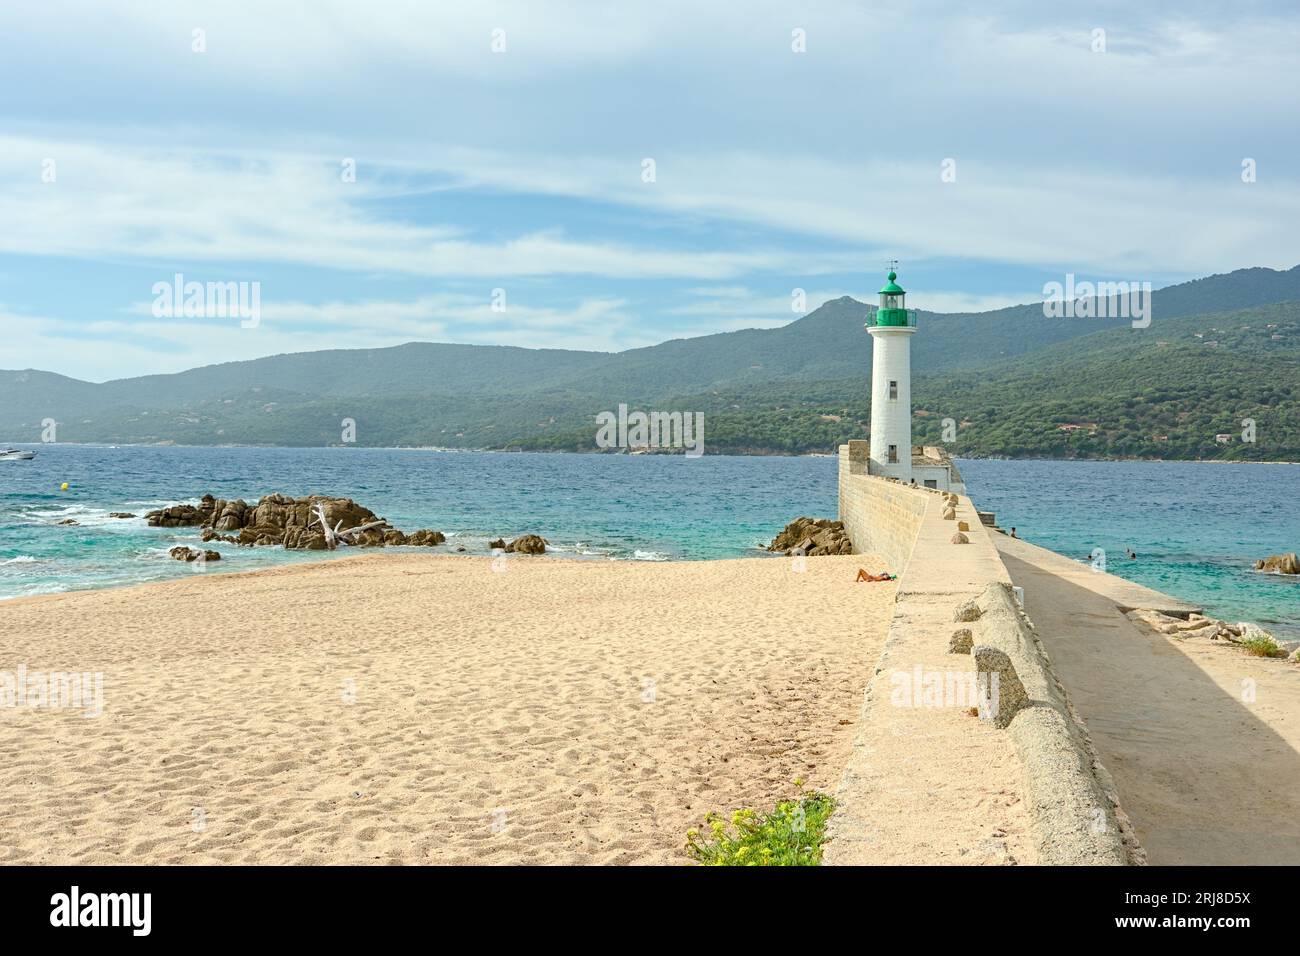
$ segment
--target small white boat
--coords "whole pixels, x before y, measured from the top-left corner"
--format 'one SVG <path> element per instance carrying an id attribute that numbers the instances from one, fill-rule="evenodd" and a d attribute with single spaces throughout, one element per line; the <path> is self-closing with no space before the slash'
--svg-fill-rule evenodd
<path id="1" fill-rule="evenodd" d="M 36 452 L 11 448 L 0 448 L 0 461 L 17 460 L 30 460 L 36 458 Z"/>

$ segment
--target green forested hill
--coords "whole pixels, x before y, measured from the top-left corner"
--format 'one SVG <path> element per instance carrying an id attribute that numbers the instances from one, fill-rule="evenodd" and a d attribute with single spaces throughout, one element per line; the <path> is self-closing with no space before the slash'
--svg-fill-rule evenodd
<path id="1" fill-rule="evenodd" d="M 916 375 L 913 382 L 914 442 L 945 445 L 955 454 L 970 457 L 1002 456 L 1216 458 L 1228 460 L 1300 460 L 1300 301 L 1229 313 L 1167 319 L 1140 331 L 1127 327 L 1106 329 L 971 370 Z M 706 442 L 711 451 L 827 452 L 846 439 L 867 437 L 870 414 L 868 383 L 863 377 L 807 383 L 785 382 L 759 392 L 725 389 L 677 397 L 667 407 L 706 411 Z M 528 447 L 591 447 L 591 428 L 523 443 Z M 1243 419 L 1255 419 L 1255 443 L 1242 442 Z M 956 441 L 944 443 L 943 419 L 956 422 Z M 1218 433 L 1233 436 L 1226 445 L 1215 441 Z"/>
<path id="2" fill-rule="evenodd" d="M 42 418 L 59 420 L 61 441 L 326 445 L 340 442 L 342 419 L 356 420 L 358 444 L 577 449 L 593 448 L 595 415 L 625 402 L 634 408 L 705 412 L 707 450 L 788 453 L 831 450 L 844 439 L 866 435 L 871 340 L 862 327 L 869 307 L 843 297 L 781 328 L 724 333 L 617 353 L 411 343 L 397 348 L 299 353 L 95 385 L 46 372 L 0 372 L 0 441 L 37 441 Z M 913 345 L 915 440 L 939 444 L 945 417 L 961 423 L 951 448 L 964 455 L 1126 456 L 1300 459 L 1296 389 L 1300 376 L 1300 272 L 1300 267 L 1284 272 L 1253 268 L 1157 291 L 1152 326 L 1133 330 L 1127 320 L 1046 319 L 1039 304 L 965 316 L 922 313 Z M 1224 303 L 1271 303 L 1228 313 L 1200 314 L 1199 310 Z M 1241 444 L 1242 418 L 1256 419 L 1257 442 Z M 1235 436 L 1227 445 L 1214 441 L 1219 432 Z"/>
<path id="3" fill-rule="evenodd" d="M 977 374 L 926 376 L 914 397 L 918 440 L 940 438 L 939 420 L 946 414 L 962 422 L 956 445 L 967 455 L 1049 455 L 1055 457 L 1135 456 L 1149 457 L 1300 460 L 1300 302 L 1240 311 L 1165 320 L 1146 330 L 1113 329 L 1052 346 L 1013 362 L 999 363 Z M 1255 442 L 1242 442 L 1243 419 L 1255 420 Z M 1215 441 L 1216 433 L 1232 436 L 1225 446 Z"/>

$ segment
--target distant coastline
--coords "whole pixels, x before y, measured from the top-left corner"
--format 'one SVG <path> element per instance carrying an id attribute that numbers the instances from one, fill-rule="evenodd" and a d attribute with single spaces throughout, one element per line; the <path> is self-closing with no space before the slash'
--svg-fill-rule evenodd
<path id="1" fill-rule="evenodd" d="M 680 449 L 629 451 L 625 449 L 613 450 L 544 449 L 441 446 L 319 445 L 248 444 L 242 443 L 214 444 L 187 444 L 171 442 L 139 443 L 119 442 L 58 442 L 59 445 L 90 448 L 147 448 L 285 450 L 293 449 L 399 451 L 474 454 L 500 454 L 575 455 L 639 457 L 684 457 Z M 1150 463 L 1194 463 L 1236 465 L 1297 465 L 1300 461 L 1280 459 L 1214 459 L 1126 457 L 1078 457 L 967 455 L 956 452 L 953 459 L 969 461 L 1114 462 Z M 818 451 L 789 452 L 770 450 L 729 450 L 710 453 L 706 446 L 705 456 L 711 457 L 754 458 L 835 458 L 835 453 Z M 41 449 L 43 444 L 14 442 L 13 447 Z"/>
<path id="2" fill-rule="evenodd" d="M 637 457 L 646 456 L 683 456 L 682 449 L 611 450 L 593 449 L 547 449 L 512 447 L 410 446 L 364 445 L 358 444 L 301 445 L 240 443 L 198 444 L 171 442 L 84 442 L 62 441 L 58 445 L 93 448 L 268 449 L 287 449 L 413 451 L 448 453 L 472 453 L 615 456 Z M 957 450 L 952 457 L 957 460 L 978 461 L 1104 462 L 1197 463 L 1216 464 L 1297 465 L 1300 461 L 1283 459 L 1167 458 L 1129 456 L 1075 457 L 1034 456 L 966 455 Z M 834 451 L 727 450 L 718 452 L 708 451 L 706 443 L 705 455 L 710 457 L 795 458 L 835 458 Z M 10 442 L 13 447 L 39 449 L 50 446 L 40 443 Z"/>

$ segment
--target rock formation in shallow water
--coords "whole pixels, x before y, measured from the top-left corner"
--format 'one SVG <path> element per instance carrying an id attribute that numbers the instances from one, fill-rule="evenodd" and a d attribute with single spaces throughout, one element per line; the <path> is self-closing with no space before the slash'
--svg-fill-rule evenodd
<path id="1" fill-rule="evenodd" d="M 408 536 L 405 543 L 409 546 L 433 546 L 444 543 L 446 539 L 445 535 L 439 531 L 427 529 L 422 529 L 414 532 Z"/>
<path id="2" fill-rule="evenodd" d="M 544 538 L 534 534 L 526 534 L 509 543 L 504 549 L 506 553 L 535 554 L 545 553 L 547 542 Z"/>
<path id="3" fill-rule="evenodd" d="M 147 513 L 145 517 L 148 525 L 156 527 L 175 527 L 201 525 L 208 522 L 212 513 L 213 497 L 206 494 L 198 506 L 183 504 L 171 506 Z"/>
<path id="4" fill-rule="evenodd" d="M 174 559 L 189 562 L 201 560 L 205 561 L 216 561 L 221 559 L 220 553 L 212 550 L 195 549 L 183 546 L 171 548 L 169 553 Z"/>
<path id="5" fill-rule="evenodd" d="M 198 505 L 181 504 L 150 512 L 144 516 L 151 527 L 201 526 L 201 537 L 204 542 L 215 540 L 246 546 L 279 546 L 292 550 L 325 550 L 329 548 L 331 535 L 336 531 L 341 536 L 351 529 L 358 529 L 354 535 L 344 539 L 344 543 L 365 547 L 413 545 L 431 546 L 445 542 L 445 536 L 437 530 L 423 529 L 408 536 L 351 499 L 316 495 L 299 498 L 278 494 L 263 496 L 254 506 L 242 500 L 223 500 L 205 494 Z M 332 534 L 327 534 L 320 521 L 322 515 Z"/>
<path id="6" fill-rule="evenodd" d="M 1254 566 L 1256 570 L 1285 574 L 1300 575 L 1300 559 L 1295 552 L 1273 555 L 1261 560 L 1256 561 Z"/>
<path id="7" fill-rule="evenodd" d="M 1192 613 L 1186 619 L 1150 609 L 1136 609 L 1125 613 L 1129 620 L 1149 630 L 1179 640 L 1205 640 L 1249 647 L 1253 645 L 1258 656 L 1282 657 L 1300 650 L 1300 645 L 1293 641 L 1280 640 L 1267 630 L 1252 622 L 1245 621 L 1233 623 L 1215 619 L 1199 613 Z"/>
<path id="8" fill-rule="evenodd" d="M 813 556 L 852 554 L 852 544 L 842 522 L 801 516 L 786 526 L 773 540 L 766 550 L 772 552 L 779 552 L 787 555 L 798 554 Z"/>

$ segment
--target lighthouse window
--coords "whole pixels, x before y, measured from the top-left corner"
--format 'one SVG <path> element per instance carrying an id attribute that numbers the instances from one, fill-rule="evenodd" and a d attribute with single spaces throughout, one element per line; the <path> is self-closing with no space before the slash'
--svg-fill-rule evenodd
<path id="1" fill-rule="evenodd" d="M 892 445 L 888 445 L 888 463 L 893 464 L 898 462 L 898 456 L 897 445 L 890 444 Z"/>
<path id="2" fill-rule="evenodd" d="M 899 308 L 899 296 L 892 294 L 882 296 L 883 302 L 883 308 L 890 309 Z"/>
<path id="3" fill-rule="evenodd" d="M 898 382 L 892 379 L 889 383 L 889 400 L 898 400 Z"/>

